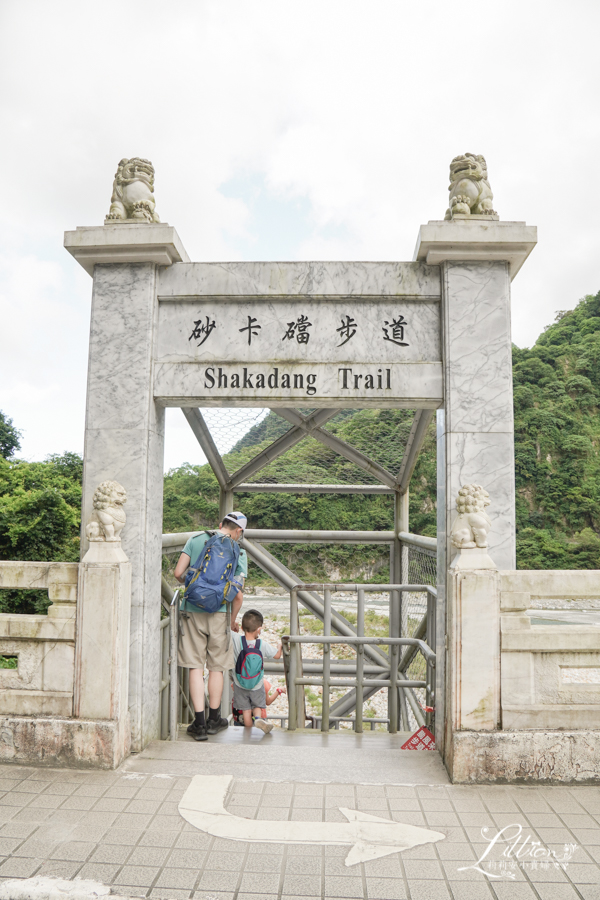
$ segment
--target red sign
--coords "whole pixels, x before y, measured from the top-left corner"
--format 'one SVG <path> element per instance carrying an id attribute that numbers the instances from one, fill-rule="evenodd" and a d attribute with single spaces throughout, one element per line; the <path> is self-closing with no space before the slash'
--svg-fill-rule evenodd
<path id="1" fill-rule="evenodd" d="M 435 750 L 435 739 L 431 732 L 425 727 L 421 727 L 411 736 L 401 748 L 401 749 L 412 750 Z"/>

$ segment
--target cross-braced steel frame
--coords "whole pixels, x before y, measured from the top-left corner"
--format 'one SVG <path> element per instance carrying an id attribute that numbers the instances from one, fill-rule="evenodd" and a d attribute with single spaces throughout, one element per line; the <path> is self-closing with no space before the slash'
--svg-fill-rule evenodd
<path id="1" fill-rule="evenodd" d="M 182 408 L 183 412 L 218 482 L 220 518 L 235 507 L 235 493 L 262 492 L 340 494 L 384 494 L 394 497 L 394 531 L 338 531 L 247 529 L 241 543 L 251 560 L 290 594 L 290 613 L 300 604 L 324 623 L 325 631 L 358 646 L 358 663 L 343 666 L 343 674 L 356 678 L 355 686 L 331 706 L 325 695 L 332 683 L 330 677 L 323 682 L 324 705 L 327 728 L 354 713 L 352 720 L 362 731 L 362 704 L 384 686 L 388 688 L 388 727 L 391 732 L 410 729 L 409 708 L 418 725 L 430 723 L 432 717 L 420 707 L 414 688 L 422 685 L 406 677 L 406 672 L 424 640 L 435 658 L 434 629 L 431 625 L 435 589 L 431 586 L 409 585 L 409 550 L 411 546 L 430 554 L 435 550 L 436 539 L 410 534 L 409 525 L 409 485 L 434 412 L 430 409 L 416 409 L 399 472 L 395 474 L 362 452 L 322 427 L 341 410 L 321 408 L 306 415 L 295 409 L 275 408 L 271 410 L 293 426 L 235 472 L 229 473 L 200 409 Z M 267 550 L 264 543 L 327 543 L 388 544 L 390 548 L 390 584 L 382 586 L 362 586 L 361 597 L 364 603 L 364 590 L 389 590 L 389 637 L 381 642 L 389 645 L 389 655 L 375 642 L 364 639 L 364 621 L 356 628 L 338 611 L 331 607 L 331 586 L 320 586 L 327 592 L 322 599 L 317 585 L 301 585 L 302 580 Z M 248 479 L 307 437 L 313 438 L 346 459 L 378 481 L 379 485 L 249 483 Z M 170 731 L 172 740 L 176 738 L 175 720 L 187 722 L 192 712 L 184 669 L 178 674 L 179 694 L 167 666 L 163 665 L 161 692 L 163 699 L 163 739 Z M 428 593 L 427 610 L 401 656 L 400 651 L 408 636 L 402 634 L 402 598 L 404 592 L 421 588 Z M 164 636 L 164 655 L 169 645 L 172 665 L 177 618 L 172 607 L 173 593 L 163 578 L 163 602 L 170 611 L 170 644 Z M 325 649 L 324 662 L 304 663 L 303 674 L 323 674 L 328 665 L 331 642 L 322 642 Z M 163 535 L 163 551 L 180 550 L 191 533 Z M 294 722 L 290 715 L 289 726 L 302 727 L 299 703 L 294 695 Z M 294 666 L 302 668 L 301 639 L 295 638 Z M 224 709 L 230 708 L 229 679 L 225 679 Z M 171 727 L 166 709 L 167 688 L 170 684 Z M 280 671 L 281 665 L 266 663 L 267 670 Z M 432 659 L 425 653 L 430 671 Z M 296 673 L 294 678 L 301 683 L 303 678 Z"/>

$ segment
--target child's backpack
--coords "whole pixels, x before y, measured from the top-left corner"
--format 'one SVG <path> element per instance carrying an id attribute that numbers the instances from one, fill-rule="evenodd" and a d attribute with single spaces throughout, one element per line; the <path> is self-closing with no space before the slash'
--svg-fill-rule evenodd
<path id="1" fill-rule="evenodd" d="M 263 677 L 264 664 L 262 654 L 260 650 L 260 640 L 256 640 L 255 647 L 249 647 L 245 636 L 242 636 L 242 648 L 236 662 L 236 675 L 238 676 L 240 684 L 247 690 L 252 690 L 259 684 Z"/>
<path id="2" fill-rule="evenodd" d="M 235 574 L 239 558 L 240 550 L 238 543 L 227 534 L 215 533 L 208 539 L 194 565 L 188 571 L 185 578 L 186 590 L 183 598 L 200 611 L 212 613 L 217 612 L 225 601 L 229 600 L 228 589 Z"/>

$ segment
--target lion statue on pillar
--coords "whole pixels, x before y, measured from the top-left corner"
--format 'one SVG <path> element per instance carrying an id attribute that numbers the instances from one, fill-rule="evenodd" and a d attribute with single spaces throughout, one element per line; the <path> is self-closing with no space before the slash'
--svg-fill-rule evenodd
<path id="1" fill-rule="evenodd" d="M 450 220 L 457 215 L 475 215 L 498 216 L 493 207 L 493 194 L 488 180 L 487 165 L 484 156 L 468 153 L 454 158 L 450 165 L 450 184 L 448 189 L 450 193 L 449 207 L 445 215 L 445 220 Z"/>
<path id="2" fill-rule="evenodd" d="M 159 223 L 160 219 L 155 211 L 154 182 L 154 169 L 152 163 L 148 160 L 140 158 L 124 159 L 119 162 L 113 185 L 110 210 L 105 220 L 106 224 L 126 219 L 131 219 L 149 223 Z"/>
<path id="3" fill-rule="evenodd" d="M 120 535 L 126 521 L 126 516 L 123 506 L 126 502 L 126 491 L 117 481 L 105 481 L 98 486 L 93 497 L 93 511 L 86 528 L 86 536 L 90 542 L 100 541 L 113 542 L 120 541 Z"/>
<path id="4" fill-rule="evenodd" d="M 491 527 L 491 521 L 485 512 L 486 507 L 490 504 L 489 494 L 482 486 L 474 484 L 467 484 L 460 488 L 456 502 L 458 516 L 452 527 L 451 534 L 451 539 L 454 546 L 460 550 L 479 548 L 484 549 L 488 547 L 487 535 Z"/>

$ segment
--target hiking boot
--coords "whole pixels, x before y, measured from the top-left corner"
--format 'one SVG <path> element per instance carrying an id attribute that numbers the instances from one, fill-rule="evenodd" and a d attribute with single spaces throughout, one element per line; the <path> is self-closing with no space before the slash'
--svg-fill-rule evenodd
<path id="1" fill-rule="evenodd" d="M 188 734 L 192 736 L 197 741 L 207 741 L 207 730 L 205 725 L 197 725 L 193 722 L 188 726 L 186 730 Z"/>
<path id="2" fill-rule="evenodd" d="M 254 721 L 254 726 L 260 730 L 265 734 L 269 734 L 273 729 L 273 724 L 267 722 L 261 718 L 256 718 Z"/>
<path id="3" fill-rule="evenodd" d="M 221 717 L 218 719 L 213 719 L 209 718 L 207 722 L 206 730 L 209 735 L 213 735 L 217 733 L 221 730 L 227 728 L 229 724 L 226 718 Z"/>

